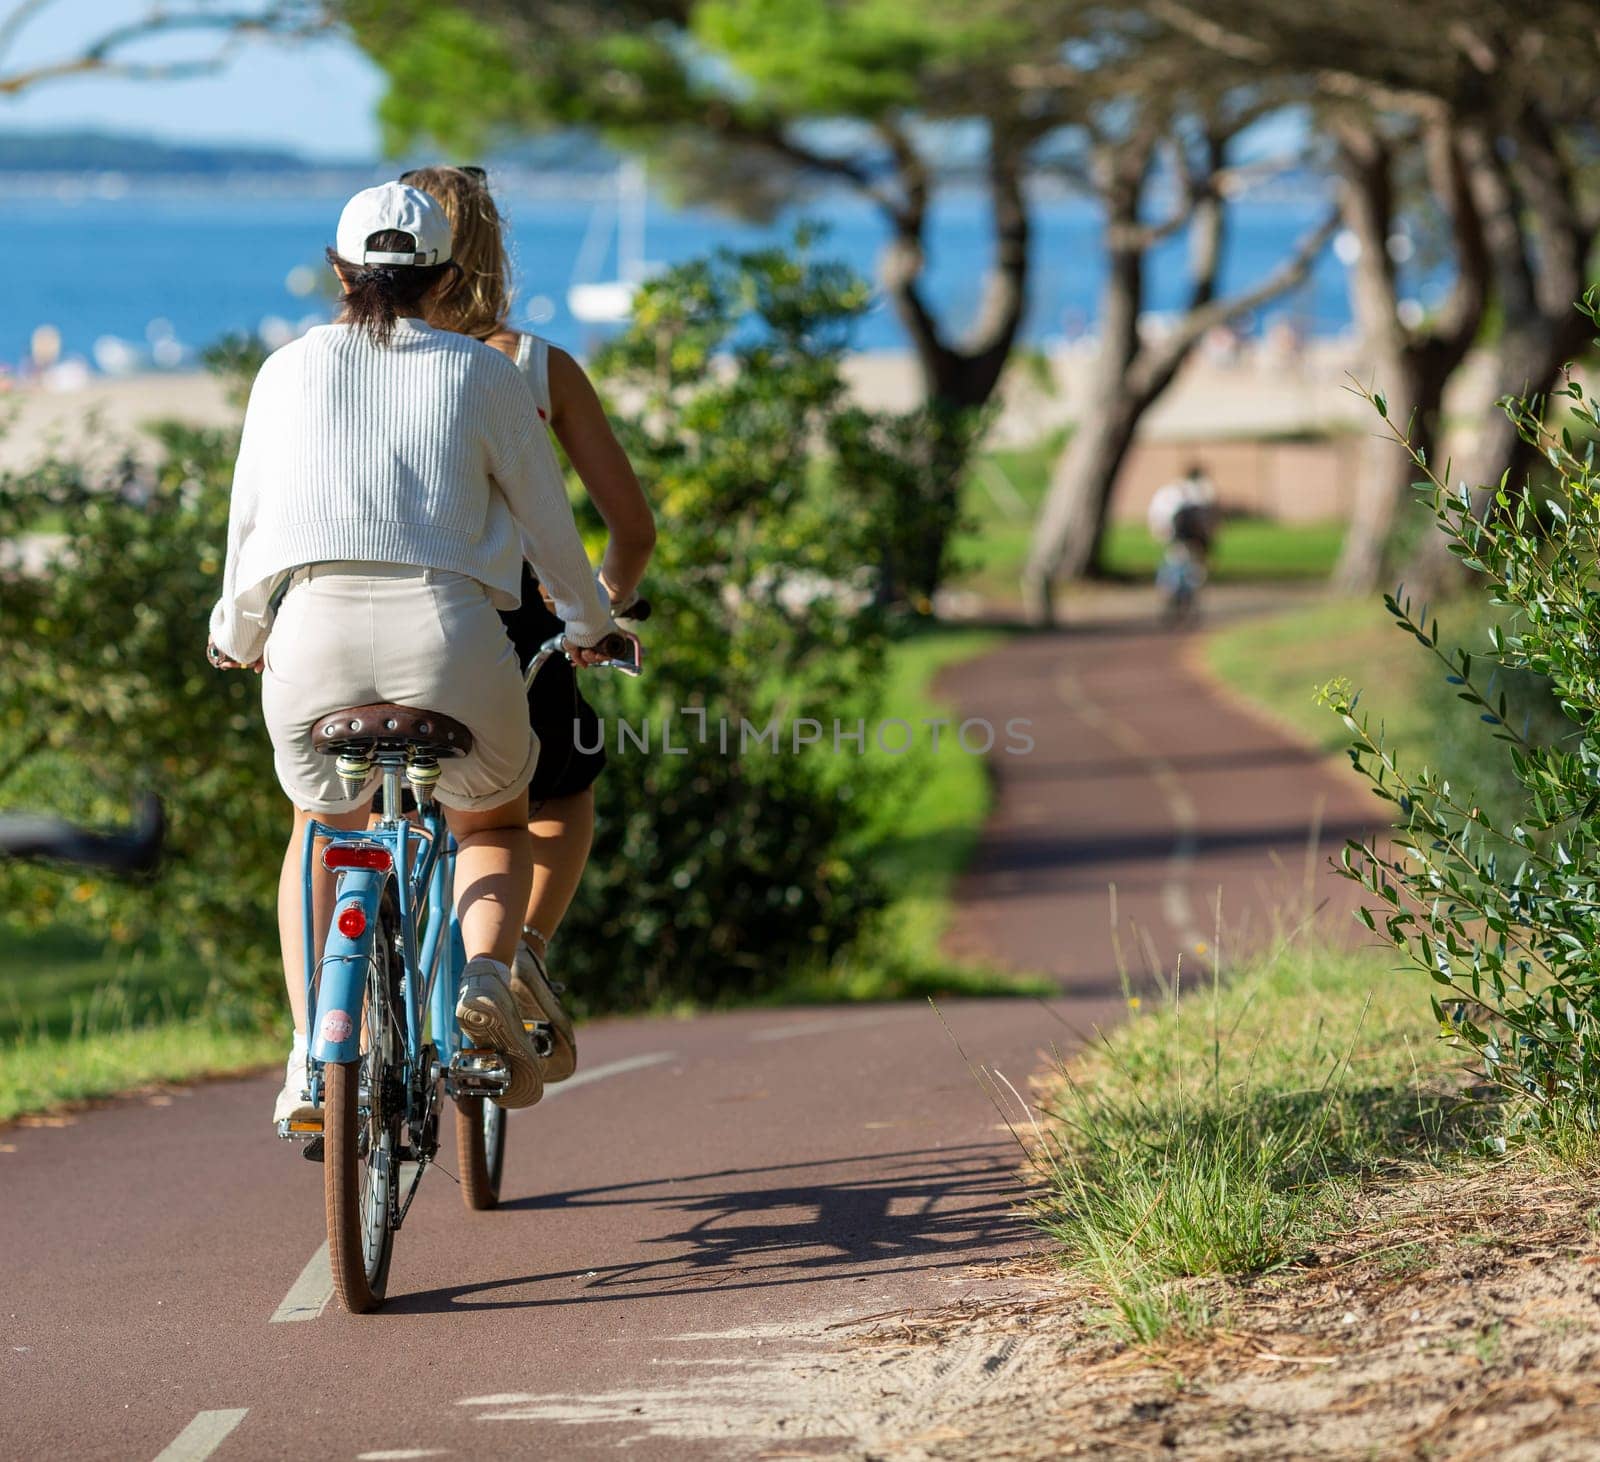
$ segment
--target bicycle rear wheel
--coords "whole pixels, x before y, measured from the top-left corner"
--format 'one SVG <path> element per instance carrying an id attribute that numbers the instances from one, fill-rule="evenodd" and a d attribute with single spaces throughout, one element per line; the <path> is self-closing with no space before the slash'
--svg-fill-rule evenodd
<path id="1" fill-rule="evenodd" d="M 498 1105 L 481 1097 L 456 1098 L 457 1161 L 464 1204 L 471 1210 L 488 1210 L 498 1206 L 505 1155 L 506 1111 Z"/>
<path id="2" fill-rule="evenodd" d="M 400 1133 L 404 1112 L 404 1007 L 401 999 L 398 918 L 391 889 L 382 901 L 363 1003 L 361 1057 L 356 1061 L 325 1066 L 324 1176 L 326 1218 L 331 1270 L 336 1292 L 348 1312 L 363 1313 L 375 1309 L 385 1298 L 398 1202 Z"/>

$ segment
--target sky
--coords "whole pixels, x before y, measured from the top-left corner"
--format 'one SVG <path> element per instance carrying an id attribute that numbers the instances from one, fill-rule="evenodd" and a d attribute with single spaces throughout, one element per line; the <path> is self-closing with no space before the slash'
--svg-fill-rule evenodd
<path id="1" fill-rule="evenodd" d="M 52 81 L 14 96 L 0 96 L 0 128 L 8 131 L 87 127 L 185 142 L 256 143 L 287 147 L 317 158 L 369 158 L 379 150 L 375 108 L 384 86 L 377 68 L 348 41 L 330 38 L 313 42 L 273 43 L 257 39 L 242 43 L 233 59 L 218 74 L 188 79 L 143 81 L 89 76 Z M 149 13 L 152 0 L 53 0 L 25 25 L 0 64 L 9 75 L 27 65 L 74 55 L 107 29 Z M 168 60 L 210 51 L 217 38 L 199 37 L 144 45 L 137 54 L 140 60 Z M 20 0 L 0 0 L 0 22 L 15 10 Z"/>

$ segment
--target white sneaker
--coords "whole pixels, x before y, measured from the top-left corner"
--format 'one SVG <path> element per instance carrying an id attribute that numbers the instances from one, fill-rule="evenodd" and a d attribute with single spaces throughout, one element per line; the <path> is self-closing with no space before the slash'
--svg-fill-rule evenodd
<path id="1" fill-rule="evenodd" d="M 527 1107 L 541 1100 L 543 1085 L 542 1063 L 524 1025 L 508 983 L 509 969 L 489 957 L 469 960 L 463 975 L 455 1014 L 465 1036 L 474 1047 L 491 1050 L 504 1057 L 510 1072 L 510 1083 L 505 1093 L 494 1100 L 505 1108 Z"/>
<path id="2" fill-rule="evenodd" d="M 276 1098 L 273 1119 L 274 1125 L 285 1121 L 321 1119 L 322 1109 L 312 1104 L 307 1097 L 308 1079 L 306 1053 L 292 1052 L 286 1064 L 284 1084 Z"/>
<path id="3" fill-rule="evenodd" d="M 509 986 L 524 1021 L 541 1021 L 550 1025 L 553 1049 L 544 1060 L 544 1081 L 554 1083 L 567 1079 L 575 1072 L 576 1048 L 573 1021 L 557 998 L 564 987 L 550 981 L 543 960 L 526 942 L 519 942 Z"/>

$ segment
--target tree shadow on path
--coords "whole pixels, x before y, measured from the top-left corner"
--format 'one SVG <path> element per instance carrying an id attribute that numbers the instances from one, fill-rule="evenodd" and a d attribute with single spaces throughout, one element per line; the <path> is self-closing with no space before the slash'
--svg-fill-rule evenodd
<path id="1" fill-rule="evenodd" d="M 447 1286 L 391 1297 L 384 1314 L 442 1313 L 470 1309 L 535 1308 L 613 1300 L 637 1304 L 654 1298 L 810 1284 L 818 1281 L 946 1269 L 1013 1252 L 1030 1232 L 1017 1204 L 1022 1192 L 1016 1172 L 1017 1150 L 1008 1144 L 981 1144 L 737 1169 L 553 1193 L 509 1201 L 501 1209 L 546 1215 L 581 1210 L 633 1210 L 625 1246 L 651 1256 L 620 1263 L 527 1274 L 481 1284 Z M 653 1231 L 652 1212 L 668 1220 L 667 1232 Z M 616 1247 L 624 1240 L 596 1238 L 596 1250 Z M 573 1280 L 587 1281 L 574 1293 Z"/>

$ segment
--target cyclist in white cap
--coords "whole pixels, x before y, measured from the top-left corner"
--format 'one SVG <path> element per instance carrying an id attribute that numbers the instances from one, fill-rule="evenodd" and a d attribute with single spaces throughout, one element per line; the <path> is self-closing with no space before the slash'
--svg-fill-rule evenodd
<path id="1" fill-rule="evenodd" d="M 537 759 L 518 664 L 496 612 L 518 604 L 524 553 L 559 608 L 573 660 L 584 665 L 606 658 L 592 648 L 614 631 L 565 497 L 542 470 L 523 377 L 503 354 L 461 334 L 431 328 L 423 319 L 428 298 L 455 275 L 449 224 L 435 200 L 416 189 L 392 182 L 357 194 L 343 211 L 329 259 L 345 291 L 339 317 L 271 355 L 253 386 L 235 472 L 222 594 L 213 612 L 208 657 L 220 668 L 257 668 L 263 675 L 263 705 L 280 782 L 295 807 L 280 883 L 280 934 L 295 1037 L 274 1121 L 305 1111 L 305 973 L 301 966 L 301 846 L 310 817 L 341 828 L 366 825 L 373 789 L 346 796 L 332 759 L 313 750 L 309 731 L 329 711 L 355 704 L 392 702 L 431 709 L 462 721 L 475 737 L 472 754 L 444 762 L 436 793 L 460 846 L 456 891 L 468 963 L 457 1015 L 476 1043 L 502 1052 L 513 1075 L 503 1105 L 528 1105 L 542 1095 L 542 1069 L 506 983 L 532 881 L 526 790 Z M 328 927 L 332 884 L 316 889 L 315 929 Z"/>

